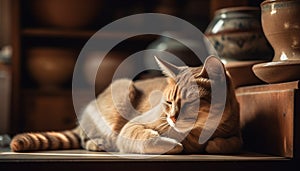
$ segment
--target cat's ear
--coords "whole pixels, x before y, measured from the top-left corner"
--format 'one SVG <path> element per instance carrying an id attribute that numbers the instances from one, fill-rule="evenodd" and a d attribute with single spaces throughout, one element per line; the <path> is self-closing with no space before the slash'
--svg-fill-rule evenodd
<path id="1" fill-rule="evenodd" d="M 218 57 L 214 56 L 210 56 L 206 58 L 205 62 L 201 71 L 197 77 L 200 77 L 214 80 L 219 79 L 217 80 L 221 81 L 225 80 L 225 74 L 226 72 L 225 67 L 221 60 Z"/>
<path id="2" fill-rule="evenodd" d="M 154 56 L 157 63 L 162 70 L 165 75 L 172 78 L 175 78 L 177 74 L 181 71 L 181 67 L 178 67 L 161 59 L 156 57 L 157 56 Z"/>

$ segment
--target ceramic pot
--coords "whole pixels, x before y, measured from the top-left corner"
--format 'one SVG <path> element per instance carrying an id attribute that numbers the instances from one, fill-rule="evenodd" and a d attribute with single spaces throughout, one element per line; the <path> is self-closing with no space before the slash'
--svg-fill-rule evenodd
<path id="1" fill-rule="evenodd" d="M 28 50 L 27 57 L 27 66 L 29 73 L 33 79 L 33 80 L 37 82 L 41 89 L 48 90 L 56 89 L 61 88 L 61 85 L 65 83 L 70 80 L 71 80 L 76 60 L 76 54 L 73 50 L 69 49 L 60 48 L 46 47 L 38 47 Z"/>
<path id="2" fill-rule="evenodd" d="M 96 94 L 97 94 L 104 90 L 112 81 L 115 72 L 118 67 L 122 62 L 125 57 L 125 54 L 123 54 L 115 52 L 111 52 L 105 56 L 104 57 L 105 54 L 101 52 L 92 52 L 86 56 L 84 61 L 83 68 L 83 72 L 85 76 L 87 82 L 91 85 L 95 85 L 95 90 Z M 93 77 L 91 73 L 95 73 L 93 72 L 97 71 L 96 76 L 96 78 Z M 104 58 L 101 62 L 100 66 L 98 65 L 99 63 L 99 58 Z M 133 66 L 128 66 L 127 68 L 128 70 Z"/>
<path id="3" fill-rule="evenodd" d="M 265 1 L 261 3 L 261 7 L 262 15 L 261 17 L 263 30 L 266 37 L 272 46 L 275 52 L 274 56 L 273 61 L 300 60 L 300 18 L 299 20 L 300 12 L 300 0 L 274 0 L 272 1 Z"/>
<path id="4" fill-rule="evenodd" d="M 208 39 L 212 44 L 216 50 L 218 54 L 222 59 L 226 63 L 232 61 L 259 60 L 269 60 L 272 56 L 272 48 L 268 43 L 262 31 L 260 19 L 260 9 L 255 7 L 233 7 L 231 8 L 227 8 L 221 9 L 216 11 L 213 19 L 206 30 L 205 33 Z"/>
<path id="5" fill-rule="evenodd" d="M 41 25 L 57 27 L 68 28 L 78 28 L 86 26 L 92 23 L 98 15 L 100 10 L 102 6 L 102 0 L 32 0 L 32 11 L 33 15 Z"/>

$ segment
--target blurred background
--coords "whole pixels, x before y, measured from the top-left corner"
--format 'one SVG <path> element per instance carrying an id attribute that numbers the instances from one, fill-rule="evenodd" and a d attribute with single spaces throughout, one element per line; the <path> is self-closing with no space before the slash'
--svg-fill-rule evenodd
<path id="1" fill-rule="evenodd" d="M 73 108 L 71 86 L 73 69 L 79 52 L 89 38 L 97 31 L 107 24 L 118 19 L 129 15 L 143 13 L 162 13 L 176 16 L 189 22 L 204 32 L 214 17 L 216 10 L 227 7 L 246 6 L 259 7 L 262 0 L 155 0 L 148 1 L 128 0 L 119 1 L 115 0 L 0 0 L 0 102 L 0 134 L 8 133 L 13 134 L 17 132 L 30 131 L 60 130 L 73 128 L 76 124 L 76 116 Z M 134 36 L 118 44 L 105 58 L 99 70 L 96 81 L 96 93 L 100 93 L 110 82 L 115 68 L 129 55 L 150 47 L 155 48 L 162 42 L 169 42 L 169 39 L 155 35 Z M 170 47 L 170 51 L 181 55 L 186 63 L 191 66 L 197 66 L 202 63 L 193 59 L 193 54 L 186 48 L 172 44 L 166 44 Z M 87 56 L 83 71 L 87 78 L 83 84 L 91 84 L 88 75 L 90 69 L 95 69 L 94 62 L 101 53 Z M 123 31 L 119 32 L 108 32 L 102 35 L 101 39 L 116 39 Z M 142 79 L 151 77 L 161 74 L 156 72 L 141 73 L 136 79 Z M 142 24 L 142 21 L 137 21 L 131 25 Z"/>

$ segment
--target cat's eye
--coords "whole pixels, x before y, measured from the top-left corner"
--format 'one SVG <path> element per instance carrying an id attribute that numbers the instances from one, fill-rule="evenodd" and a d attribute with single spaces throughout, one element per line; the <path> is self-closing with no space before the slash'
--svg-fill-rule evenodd
<path id="1" fill-rule="evenodd" d="M 168 100 L 164 101 L 167 103 L 165 104 L 172 105 L 172 102 L 170 101 L 166 101 Z"/>

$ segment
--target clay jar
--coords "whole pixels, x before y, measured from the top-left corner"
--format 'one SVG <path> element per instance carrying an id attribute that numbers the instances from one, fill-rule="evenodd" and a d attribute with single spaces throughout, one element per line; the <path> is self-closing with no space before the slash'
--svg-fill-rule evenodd
<path id="1" fill-rule="evenodd" d="M 83 72 L 85 77 L 88 84 L 96 86 L 95 87 L 95 93 L 97 94 L 104 90 L 112 81 L 114 75 L 116 70 L 121 63 L 125 59 L 126 55 L 121 53 L 115 52 L 111 52 L 108 54 L 106 54 L 102 52 L 91 52 L 90 54 L 86 55 L 83 66 Z M 96 77 L 93 77 L 93 74 L 96 70 Z M 103 59 L 100 64 L 99 60 L 100 58 L 104 58 Z M 128 70 L 133 67 L 132 66 L 128 66 L 127 68 Z"/>
<path id="2" fill-rule="evenodd" d="M 76 60 L 76 52 L 70 49 L 50 47 L 36 47 L 28 50 L 27 55 L 27 66 L 29 73 L 33 79 L 33 80 L 37 82 L 39 86 L 42 90 L 53 90 L 60 89 L 63 84 L 70 80 L 71 80 Z"/>
<path id="3" fill-rule="evenodd" d="M 32 0 L 32 7 L 31 12 L 32 10 L 33 15 L 41 25 L 56 27 L 67 28 L 78 28 L 87 26 L 93 23 L 97 17 L 100 12 L 102 5 L 102 0 Z"/>
<path id="4" fill-rule="evenodd" d="M 300 0 L 267 0 L 263 2 L 262 1 L 261 6 L 262 15 L 261 17 L 263 30 L 266 37 L 272 46 L 275 52 L 274 56 L 273 61 L 300 60 L 300 18 L 299 20 L 300 14 Z"/>
<path id="5" fill-rule="evenodd" d="M 260 9 L 255 7 L 234 7 L 230 8 L 224 8 L 216 11 L 213 19 L 208 27 L 205 32 L 207 37 L 214 47 L 221 58 L 223 58 L 222 62 L 253 60 L 269 60 L 272 56 L 272 49 L 265 38 L 261 28 L 260 15 Z"/>

